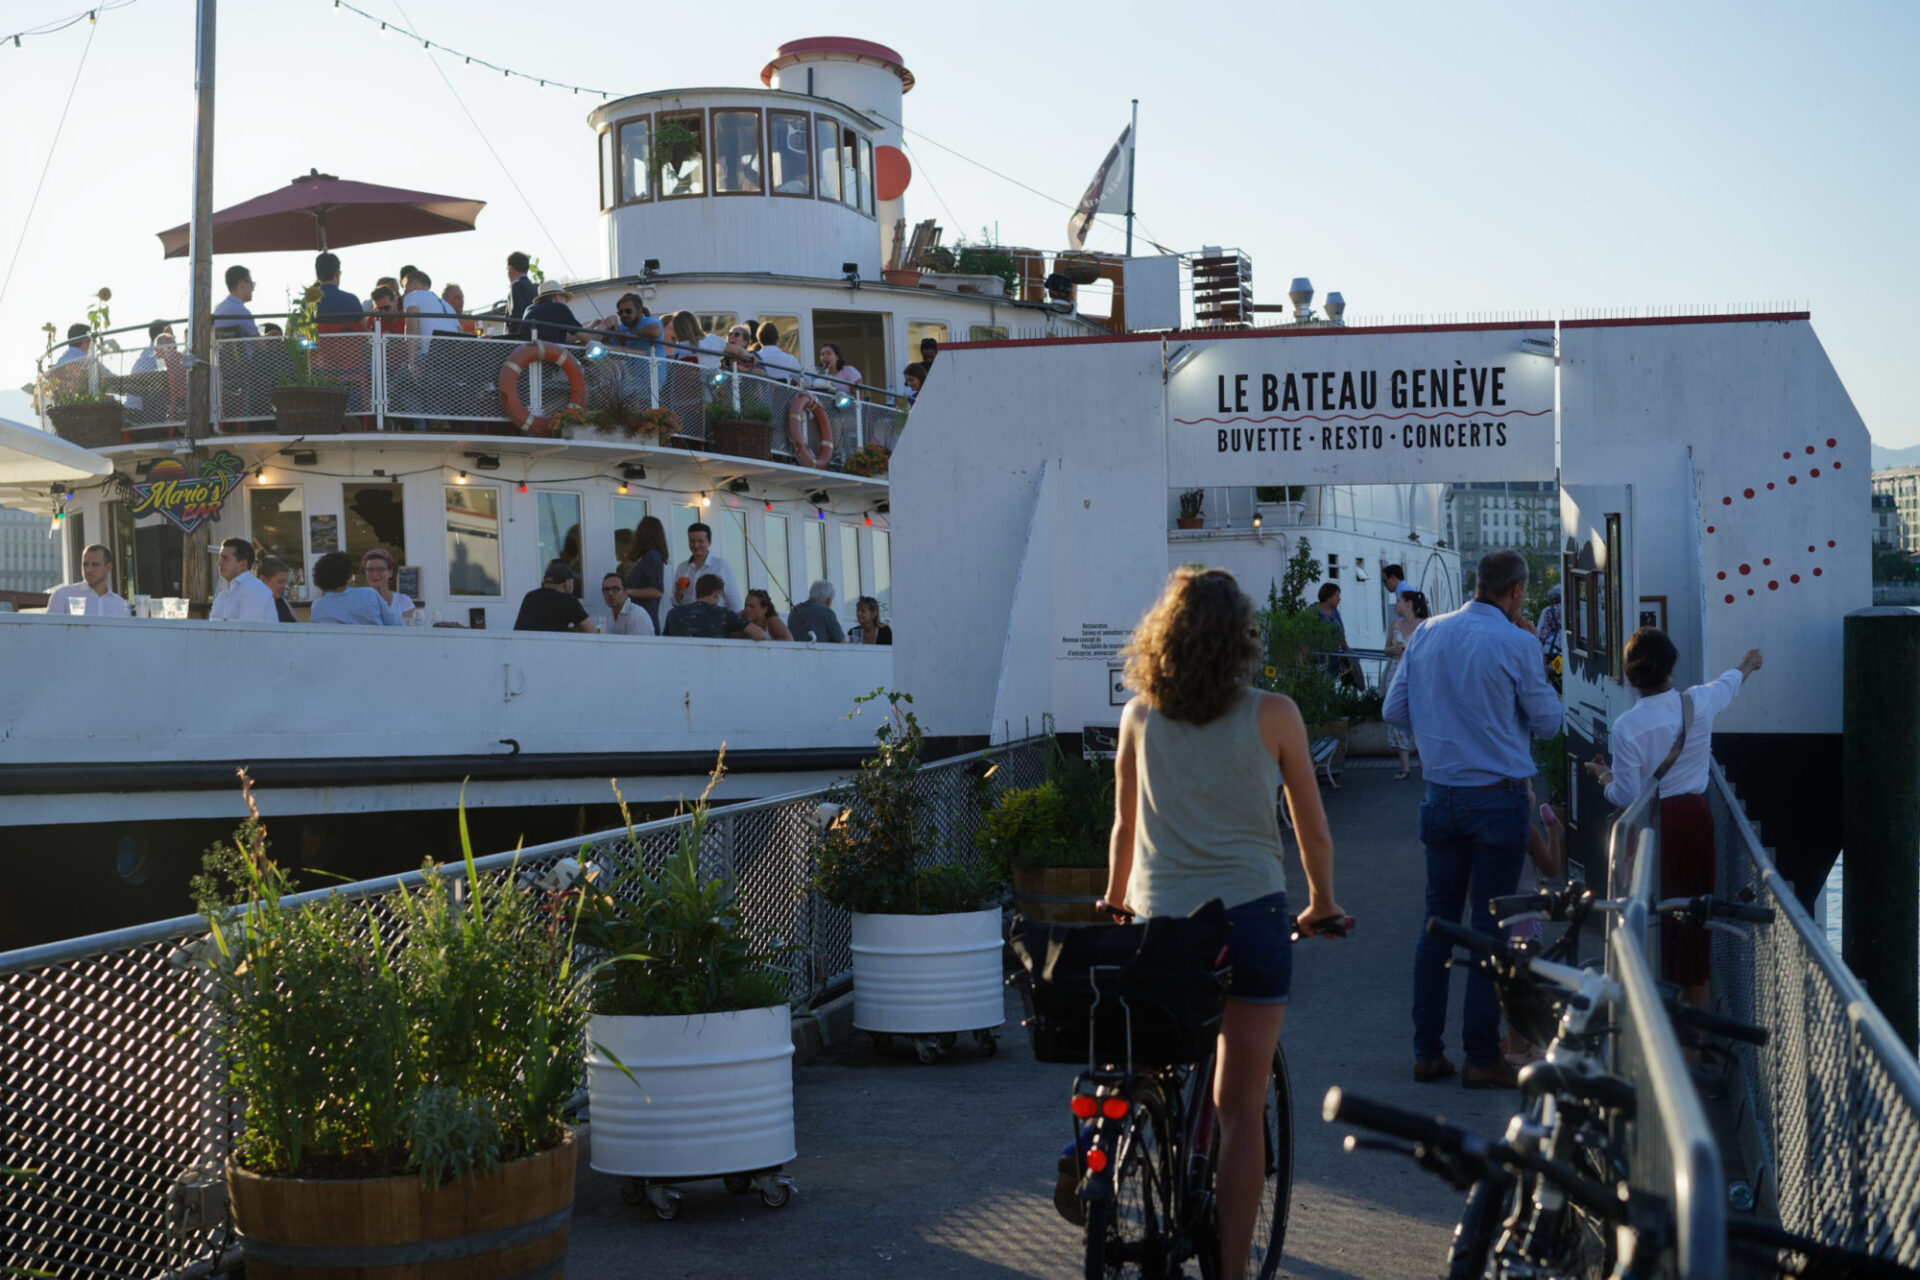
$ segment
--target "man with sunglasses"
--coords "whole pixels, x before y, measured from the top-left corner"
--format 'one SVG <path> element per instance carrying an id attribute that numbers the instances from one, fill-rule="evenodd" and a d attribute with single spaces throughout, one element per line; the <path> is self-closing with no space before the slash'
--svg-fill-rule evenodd
<path id="1" fill-rule="evenodd" d="M 604 628 L 604 634 L 627 636 L 650 637 L 657 633 L 649 613 L 638 604 L 630 600 L 624 581 L 619 574 L 610 572 L 603 577 L 602 600 L 610 618 Z"/>
<path id="2" fill-rule="evenodd" d="M 617 301 L 615 316 L 596 323 L 609 335 L 602 340 L 607 346 L 626 349 L 640 355 L 657 356 L 661 354 L 663 331 L 659 321 L 650 314 L 638 294 L 628 292 Z"/>

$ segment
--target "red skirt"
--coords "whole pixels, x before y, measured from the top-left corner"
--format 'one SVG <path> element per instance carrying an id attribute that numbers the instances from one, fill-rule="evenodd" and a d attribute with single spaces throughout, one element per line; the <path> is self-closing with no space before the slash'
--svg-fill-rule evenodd
<path id="1" fill-rule="evenodd" d="M 1660 898 L 1701 896 L 1712 893 L 1715 879 L 1715 830 L 1711 809 L 1704 795 L 1684 795 L 1661 799 L 1660 869 Z M 1710 932 L 1702 928 L 1661 921 L 1661 978 L 1684 986 L 1704 984 L 1710 979 Z"/>

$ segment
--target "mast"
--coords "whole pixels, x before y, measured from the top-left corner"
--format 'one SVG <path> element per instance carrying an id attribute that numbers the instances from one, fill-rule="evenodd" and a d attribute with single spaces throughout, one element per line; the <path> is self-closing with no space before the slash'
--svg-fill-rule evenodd
<path id="1" fill-rule="evenodd" d="M 189 451 L 197 440 L 211 435 L 211 335 L 212 182 L 214 139 L 216 0 L 197 0 L 195 90 L 197 111 L 193 200 L 190 236 L 190 304 L 187 413 L 186 429 Z M 183 540 L 181 590 L 188 599 L 209 599 L 206 524 Z"/>
<path id="2" fill-rule="evenodd" d="M 1133 254 L 1134 194 L 1134 166 L 1137 132 L 1138 108 L 1138 100 L 1133 98 L 1131 121 L 1128 133 L 1127 204 L 1125 213 L 1126 227 L 1125 256 L 1130 258 Z"/>

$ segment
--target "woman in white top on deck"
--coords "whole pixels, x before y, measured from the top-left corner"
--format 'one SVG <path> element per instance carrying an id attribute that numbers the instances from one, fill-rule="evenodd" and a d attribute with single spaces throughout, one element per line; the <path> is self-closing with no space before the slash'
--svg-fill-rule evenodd
<path id="1" fill-rule="evenodd" d="M 410 621 L 417 606 L 407 594 L 392 590 L 396 570 L 391 556 L 385 549 L 376 547 L 364 553 L 362 559 L 362 574 L 369 587 L 379 594 L 384 602 L 405 622 Z"/>
<path id="2" fill-rule="evenodd" d="M 1675 692 L 1671 679 L 1679 654 L 1670 638 L 1657 628 L 1641 627 L 1626 641 L 1623 673 L 1641 698 L 1611 725 L 1612 764 L 1599 754 L 1583 767 L 1604 785 L 1607 801 L 1623 809 L 1635 802 L 1670 752 L 1682 729 L 1682 696 L 1692 703 L 1692 717 L 1680 754 L 1660 782 L 1660 897 L 1709 895 L 1714 889 L 1714 824 L 1704 793 L 1710 772 L 1712 722 L 1738 695 L 1747 679 L 1763 665 L 1760 649 L 1749 649 L 1739 663 L 1710 683 Z M 1710 953 L 1707 931 L 1662 921 L 1662 979 L 1680 984 L 1687 1004 L 1707 1006 Z"/>

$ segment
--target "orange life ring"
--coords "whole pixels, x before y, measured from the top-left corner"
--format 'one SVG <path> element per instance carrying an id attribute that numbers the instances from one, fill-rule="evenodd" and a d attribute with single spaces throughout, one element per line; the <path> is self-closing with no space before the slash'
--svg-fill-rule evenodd
<path id="1" fill-rule="evenodd" d="M 800 465 L 824 470 L 833 455 L 833 444 L 830 422 L 822 405 L 811 396 L 801 393 L 795 400 L 804 400 L 811 410 L 811 415 L 821 440 L 817 449 L 809 449 L 805 441 L 803 419 L 796 417 L 791 408 L 788 415 L 790 437 L 796 460 Z"/>
<path id="2" fill-rule="evenodd" d="M 498 393 L 504 412 L 511 423 L 535 435 L 549 435 L 551 431 L 551 415 L 533 416 L 521 400 L 518 387 L 520 377 L 530 366 L 542 363 L 554 365 L 564 373 L 569 385 L 569 402 L 572 407 L 584 407 L 587 393 L 583 369 L 573 355 L 560 346 L 537 341 L 524 344 L 514 350 L 502 364 L 498 382 Z"/>

